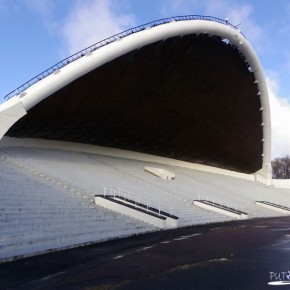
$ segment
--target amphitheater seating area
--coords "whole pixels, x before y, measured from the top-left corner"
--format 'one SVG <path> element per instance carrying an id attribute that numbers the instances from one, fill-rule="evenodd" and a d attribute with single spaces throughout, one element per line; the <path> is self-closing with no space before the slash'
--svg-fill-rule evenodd
<path id="1" fill-rule="evenodd" d="M 66 150 L 15 146 L 1 146 L 0 151 L 0 232 L 0 262 L 37 254 L 143 233 L 159 230 L 155 227 L 137 219 L 116 213 L 94 204 L 94 196 L 103 193 L 103 187 L 121 188 L 147 199 L 159 202 L 163 210 L 179 217 L 178 227 L 234 220 L 230 217 L 203 209 L 193 205 L 193 200 L 203 199 L 212 200 L 247 213 L 249 218 L 278 216 L 283 214 L 254 204 L 257 199 L 280 204 L 289 207 L 290 189 L 275 188 L 259 183 L 222 175 L 174 166 L 155 164 L 155 163 Z M 162 179 L 143 170 L 145 166 L 154 167 L 161 167 L 175 174 L 175 179 L 169 180 Z"/>

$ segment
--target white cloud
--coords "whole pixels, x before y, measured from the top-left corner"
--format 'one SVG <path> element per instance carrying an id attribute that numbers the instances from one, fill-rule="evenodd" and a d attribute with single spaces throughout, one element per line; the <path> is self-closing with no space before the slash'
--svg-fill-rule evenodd
<path id="1" fill-rule="evenodd" d="M 77 0 L 69 14 L 65 19 L 62 26 L 61 31 L 65 44 L 67 50 L 69 54 L 74 53 L 101 40 L 127 29 L 135 25 L 135 21 L 132 15 L 116 11 L 120 11 L 120 4 L 113 0 Z"/>
<path id="2" fill-rule="evenodd" d="M 263 33 L 262 29 L 253 19 L 253 15 L 255 11 L 253 6 L 246 4 L 242 4 L 234 3 L 228 0 L 210 0 L 206 1 L 186 0 L 168 0 L 161 8 L 161 13 L 164 15 L 169 16 L 181 14 L 198 14 L 217 17 L 223 19 L 228 18 L 230 23 L 234 25 L 240 25 L 241 30 L 247 38 L 254 46 L 259 48 L 263 46 L 261 43 L 263 37 Z"/>
<path id="3" fill-rule="evenodd" d="M 272 145 L 272 155 L 271 153 L 272 159 L 278 157 L 282 157 L 286 155 L 290 155 L 290 131 L 289 127 L 290 121 L 290 105 L 289 101 L 278 96 L 279 91 L 277 79 L 267 77 L 267 81 L 269 96 L 271 115 Z"/>
<path id="4" fill-rule="evenodd" d="M 240 25 L 240 27 L 243 32 L 249 40 L 252 43 L 257 46 L 258 42 L 261 40 L 262 34 L 262 30 L 253 20 L 251 16 L 253 12 L 254 11 L 252 7 L 248 5 L 244 5 L 244 6 L 237 7 L 232 9 L 229 9 L 228 13 L 228 17 L 231 22 L 235 25 L 241 24 Z"/>
<path id="5" fill-rule="evenodd" d="M 237 4 L 239 3 L 232 4 L 232 2 L 226 0 L 222 0 L 216 1 L 212 0 L 206 2 L 207 4 L 206 9 L 206 13 L 210 15 L 217 15 L 223 19 L 228 18 L 230 23 L 234 25 L 239 25 L 241 30 L 250 42 L 254 46 L 259 48 L 263 37 L 262 28 L 256 23 L 252 17 L 255 11 L 253 6 L 246 4 Z"/>

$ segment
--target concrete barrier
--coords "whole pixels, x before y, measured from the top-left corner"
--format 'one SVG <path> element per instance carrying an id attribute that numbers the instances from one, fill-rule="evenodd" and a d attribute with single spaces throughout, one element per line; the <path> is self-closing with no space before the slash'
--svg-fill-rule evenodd
<path id="1" fill-rule="evenodd" d="M 247 215 L 248 214 L 239 212 L 240 211 L 235 212 L 232 210 L 227 210 L 225 206 L 224 209 L 222 205 L 214 204 L 210 205 L 212 204 L 205 203 L 201 201 L 196 200 L 192 202 L 194 203 L 193 204 L 199 207 L 203 208 L 207 210 L 213 211 L 227 216 L 232 217 L 236 219 L 247 219 Z"/>

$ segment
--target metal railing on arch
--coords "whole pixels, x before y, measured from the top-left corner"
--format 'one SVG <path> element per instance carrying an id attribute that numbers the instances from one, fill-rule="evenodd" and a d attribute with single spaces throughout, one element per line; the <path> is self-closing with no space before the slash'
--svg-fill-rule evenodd
<path id="1" fill-rule="evenodd" d="M 146 29 L 175 21 L 201 20 L 212 21 L 220 23 L 231 27 L 238 30 L 239 28 L 231 23 L 227 20 L 222 19 L 210 16 L 192 15 L 188 15 L 184 16 L 178 16 L 156 20 L 133 28 L 129 29 L 107 38 L 92 45 L 68 57 L 42 72 L 6 95 L 4 98 L 8 99 L 23 92 L 28 88 L 39 81 L 55 72 L 59 70 L 63 67 L 92 52 L 104 46 L 121 39 L 127 36 L 141 31 Z"/>

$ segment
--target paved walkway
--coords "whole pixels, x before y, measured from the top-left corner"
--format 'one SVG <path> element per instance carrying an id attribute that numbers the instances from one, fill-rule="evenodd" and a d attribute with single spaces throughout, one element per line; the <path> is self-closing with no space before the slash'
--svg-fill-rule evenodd
<path id="1" fill-rule="evenodd" d="M 192 227 L 162 232 L 102 243 L 92 246 L 55 253 L 45 255 L 0 265 L 0 289 L 73 289 L 140 290 L 167 289 L 185 290 L 214 289 L 239 290 L 276 289 L 285 290 L 290 289 L 290 285 L 276 286 L 270 286 L 267 282 L 278 282 L 282 280 L 287 280 L 286 273 L 290 268 L 290 217 L 282 217 L 280 218 L 262 219 Z"/>

